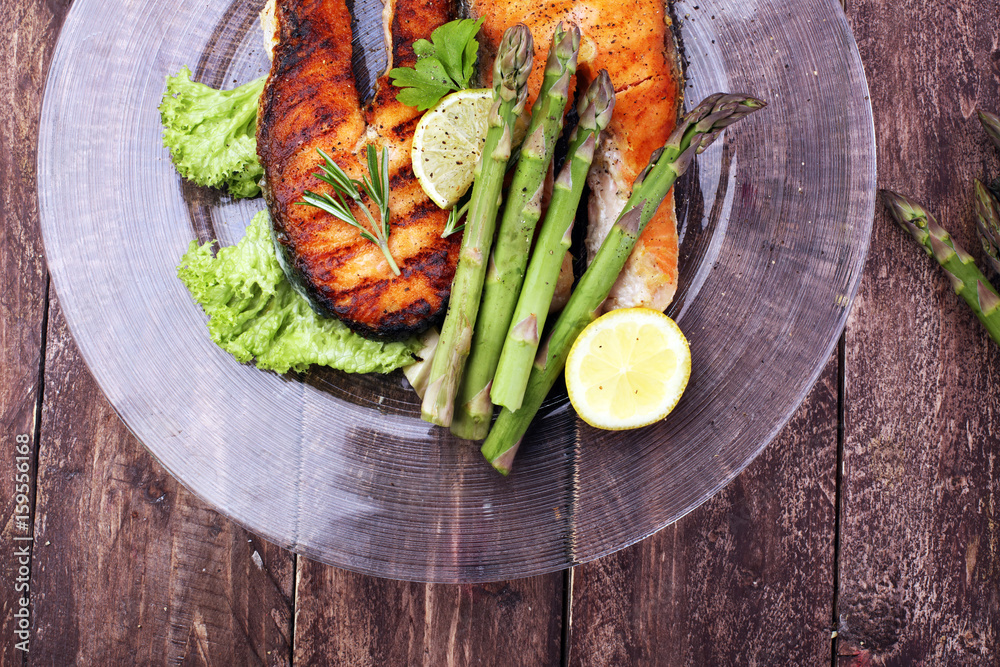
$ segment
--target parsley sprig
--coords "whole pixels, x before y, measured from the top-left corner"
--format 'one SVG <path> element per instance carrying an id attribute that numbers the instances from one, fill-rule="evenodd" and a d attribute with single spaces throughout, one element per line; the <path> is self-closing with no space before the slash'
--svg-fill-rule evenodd
<path id="1" fill-rule="evenodd" d="M 448 92 L 469 88 L 474 75 L 479 45 L 475 38 L 484 20 L 461 19 L 441 25 L 432 32 L 430 41 L 421 39 L 414 42 L 413 47 L 418 59 L 415 67 L 395 67 L 388 73 L 394 85 L 401 89 L 396 99 L 406 105 L 422 110 L 430 109 Z"/>
<path id="2" fill-rule="evenodd" d="M 323 173 L 313 173 L 316 177 L 333 188 L 335 197 L 326 192 L 321 194 L 308 190 L 304 192 L 302 201 L 295 204 L 316 207 L 357 228 L 361 237 L 377 245 L 383 253 L 395 275 L 400 275 L 400 271 L 388 247 L 388 239 L 390 235 L 389 210 L 388 149 L 383 146 L 380 159 L 373 146 L 367 145 L 367 162 L 369 174 L 360 181 L 351 178 L 321 149 L 316 149 L 326 163 L 320 166 Z M 381 217 L 381 224 L 377 223 L 363 200 L 362 191 L 378 206 Z M 344 197 L 355 203 L 367 216 L 370 228 L 358 220 Z"/>

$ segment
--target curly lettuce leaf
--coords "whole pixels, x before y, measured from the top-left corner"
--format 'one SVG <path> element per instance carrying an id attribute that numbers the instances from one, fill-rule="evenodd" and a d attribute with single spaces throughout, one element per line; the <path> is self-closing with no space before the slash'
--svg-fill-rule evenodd
<path id="1" fill-rule="evenodd" d="M 166 77 L 167 88 L 159 108 L 163 128 L 164 146 L 169 148 L 174 165 L 182 176 L 200 185 L 227 189 L 233 197 L 252 197 L 261 192 L 258 184 L 263 172 L 256 153 L 256 120 L 258 104 L 266 76 L 231 90 L 221 91 L 191 80 L 191 71 L 185 65 L 175 76 Z"/>
<path id="2" fill-rule="evenodd" d="M 286 279 L 275 255 L 267 211 L 262 211 L 253 218 L 243 239 L 237 245 L 220 248 L 213 258 L 211 242 L 201 245 L 192 241 L 178 268 L 178 276 L 209 317 L 208 328 L 213 341 L 243 363 L 256 359 L 257 367 L 283 373 L 291 369 L 304 372 L 311 364 L 325 365 L 348 372 L 366 373 L 373 372 L 386 373 L 414 362 L 412 353 L 420 347 L 419 340 L 388 343 L 368 340 L 350 331 L 342 322 L 317 315 Z"/>

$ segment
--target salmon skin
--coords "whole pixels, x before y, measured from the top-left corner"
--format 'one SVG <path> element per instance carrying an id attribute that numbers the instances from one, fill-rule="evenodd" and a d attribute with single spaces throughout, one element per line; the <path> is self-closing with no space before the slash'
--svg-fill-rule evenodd
<path id="1" fill-rule="evenodd" d="M 545 50 L 559 21 L 577 24 L 582 34 L 577 73 L 577 92 L 585 91 L 601 69 L 607 69 L 616 90 L 615 111 L 609 126 L 602 134 L 588 179 L 589 186 L 587 247 L 591 260 L 630 196 L 632 183 L 648 162 L 653 151 L 664 144 L 676 125 L 680 108 L 681 77 L 675 45 L 664 0 L 588 0 L 584 2 L 573 0 L 473 0 L 469 7 L 471 15 L 485 19 L 479 41 L 487 48 L 481 59 L 490 63 L 505 28 L 520 21 L 526 24 L 532 32 L 536 47 L 533 71 L 529 79 L 529 99 L 536 97 L 543 77 Z M 677 284 L 678 239 L 672 190 L 641 236 L 603 308 L 644 306 L 663 311 L 673 299 Z"/>
<path id="2" fill-rule="evenodd" d="M 272 52 L 272 65 L 258 109 L 257 150 L 264 172 L 262 188 L 271 217 L 278 258 L 293 285 L 320 314 L 338 318 L 360 335 L 386 340 L 401 339 L 420 332 L 443 317 L 458 258 L 460 234 L 440 238 L 448 215 L 428 198 L 413 175 L 410 157 L 412 134 L 421 113 L 394 100 L 397 92 L 384 73 L 378 80 L 374 98 L 365 105 L 360 101 L 351 64 L 352 48 L 351 16 L 343 0 L 279 0 L 272 13 L 277 39 Z M 388 246 L 402 274 L 395 277 L 378 246 L 361 238 L 357 229 L 316 208 L 299 205 L 305 191 L 330 192 L 331 188 L 314 176 L 323 162 L 316 149 L 323 149 L 352 178 L 360 180 L 366 175 L 365 146 L 389 149 L 390 214 L 391 230 Z M 452 18 L 451 0 L 387 0 L 384 17 L 391 67 L 414 65 L 413 42 Z M 359 210 L 356 218 L 367 221 Z"/>

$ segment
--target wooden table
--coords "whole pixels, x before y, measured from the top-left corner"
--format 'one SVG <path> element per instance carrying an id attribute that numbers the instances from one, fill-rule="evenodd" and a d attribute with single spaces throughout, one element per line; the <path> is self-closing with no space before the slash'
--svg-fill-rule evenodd
<path id="1" fill-rule="evenodd" d="M 45 75 L 69 1 L 0 0 L 2 69 L 0 73 L 0 271 L 3 281 L 0 339 L 0 408 L 2 416 L 0 583 L 2 665 L 260 664 L 411 665 L 881 664 L 1000 665 L 1000 352 L 930 260 L 878 208 L 866 274 L 839 348 L 810 395 L 777 440 L 735 482 L 692 514 L 636 546 L 565 573 L 486 585 L 423 585 L 375 579 L 311 562 L 254 537 L 197 501 L 157 465 L 119 420 L 83 365 L 49 283 L 39 235 L 35 180 L 35 144 Z M 973 115 L 977 107 L 1000 110 L 1000 0 L 847 0 L 845 7 L 866 63 L 879 145 L 879 183 L 926 201 L 968 250 L 980 254 L 973 230 L 971 178 L 1000 176 L 1000 162 Z M 30 440 L 27 485 L 35 541 L 30 560 L 30 654 L 17 651 L 19 548 L 14 481 L 16 439 Z"/>

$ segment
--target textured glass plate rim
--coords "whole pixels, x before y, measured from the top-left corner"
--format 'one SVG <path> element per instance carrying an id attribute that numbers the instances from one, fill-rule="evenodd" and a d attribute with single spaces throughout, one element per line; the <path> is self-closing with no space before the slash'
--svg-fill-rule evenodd
<path id="1" fill-rule="evenodd" d="M 793 401 L 792 406 L 782 418 L 775 423 L 766 437 L 761 440 L 759 445 L 741 465 L 731 469 L 729 474 L 718 482 L 712 490 L 680 512 L 670 521 L 661 525 L 651 527 L 647 532 L 605 550 L 589 554 L 584 558 L 571 562 L 566 562 L 560 567 L 548 567 L 540 570 L 525 572 L 522 576 L 565 568 L 577 563 L 590 561 L 628 546 L 644 539 L 685 515 L 710 498 L 740 473 L 771 442 L 787 423 L 811 389 L 822 372 L 826 362 L 836 345 L 845 324 L 860 284 L 861 275 L 859 270 L 853 277 L 845 295 L 847 306 L 841 311 L 839 320 L 826 345 L 825 353 L 814 366 L 812 374 Z M 874 129 L 873 124 L 865 129 L 872 141 L 869 159 L 870 193 L 866 216 L 859 229 L 864 232 L 860 236 L 860 243 L 857 264 L 863 267 L 867 255 L 874 209 L 874 182 L 875 174 Z M 321 553 L 316 553 L 301 545 L 290 545 L 280 536 L 259 530 L 249 522 L 236 519 L 238 523 L 272 541 L 292 548 L 305 555 L 329 562 Z M 44 131 L 49 125 L 44 121 L 52 112 L 50 98 L 47 94 L 43 103 L 42 123 L 40 125 L 40 155 L 45 141 Z M 101 379 L 103 369 L 93 364 L 87 348 L 81 345 L 80 349 L 85 362 L 103 390 Z M 43 238 L 47 235 L 45 222 L 48 211 L 42 203 L 41 190 L 48 174 L 42 174 L 42 164 L 40 160 L 39 165 L 39 188 Z M 384 574 L 377 570 L 355 564 L 336 562 L 332 564 L 375 575 Z M 839 26 L 850 38 L 851 32 L 841 9 L 837 5 L 835 14 L 841 25 Z M 60 285 L 69 280 L 57 271 L 52 272 L 54 286 L 58 293 L 63 294 Z M 179 481 L 193 493 L 213 506 L 217 506 L 182 478 L 178 477 Z M 125 418 L 118 406 L 112 401 L 112 406 L 141 443 L 143 439 Z M 854 39 L 849 38 L 855 62 L 860 66 L 860 59 Z M 862 68 L 858 73 L 865 86 L 864 99 L 868 99 L 864 73 Z M 74 328 L 73 320 L 67 308 L 67 322 L 72 332 Z M 74 19 L 77 12 L 72 12 L 67 20 L 67 24 Z M 869 102 L 867 109 L 869 123 L 871 123 L 871 111 Z M 86 2 L 80 2 L 74 9 L 83 12 L 80 8 Z M 468 581 L 482 580 L 472 575 Z M 54 67 L 50 72 L 49 81 L 51 84 Z M 154 457 L 159 458 L 154 451 L 150 450 Z M 426 580 L 439 580 L 432 576 Z M 53 66 L 57 62 L 58 57 L 53 59 Z"/>

